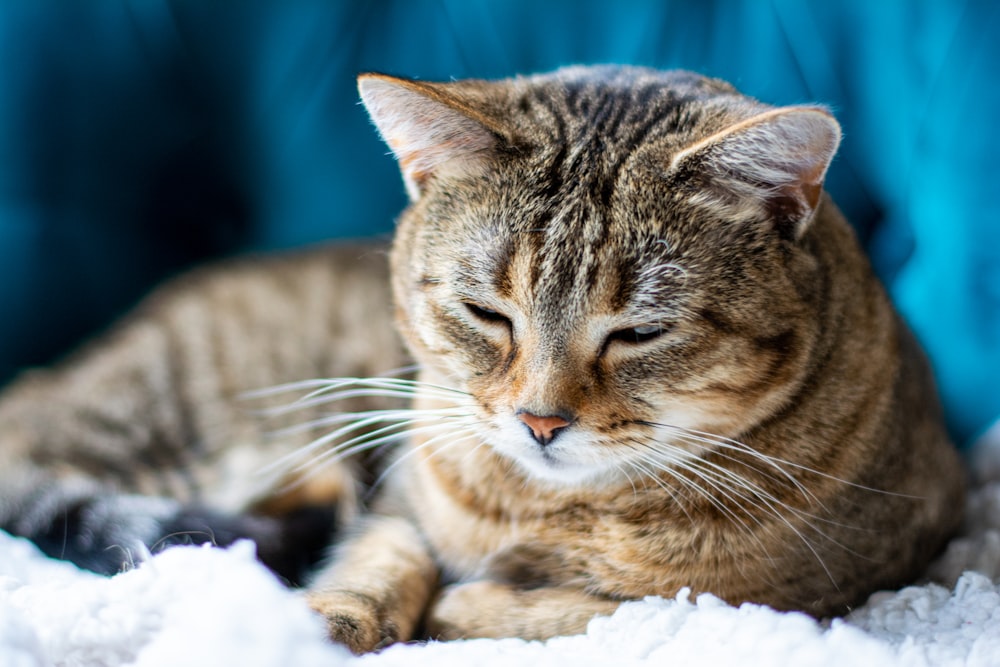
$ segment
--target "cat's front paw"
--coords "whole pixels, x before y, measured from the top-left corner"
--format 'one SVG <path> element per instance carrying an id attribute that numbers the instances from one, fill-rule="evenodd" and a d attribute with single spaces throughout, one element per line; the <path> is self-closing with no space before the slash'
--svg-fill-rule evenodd
<path id="1" fill-rule="evenodd" d="M 381 610 L 375 600 L 364 595 L 347 591 L 326 591 L 321 594 L 315 593 L 306 594 L 307 601 L 311 608 L 325 618 L 330 639 L 345 646 L 357 655 L 373 651 L 401 640 L 399 629 Z"/>
<path id="2" fill-rule="evenodd" d="M 490 581 L 476 581 L 467 583 L 451 585 L 443 589 L 429 611 L 426 621 L 426 629 L 430 637 L 437 639 L 448 640 L 472 637 L 489 637 L 498 636 L 494 615 L 502 611 L 496 607 L 502 607 L 505 600 L 509 598 L 509 589 L 505 585 Z"/>
<path id="3" fill-rule="evenodd" d="M 530 640 L 543 640 L 559 635 L 579 634 L 585 631 L 590 620 L 597 615 L 611 615 L 620 602 L 591 595 L 581 589 L 569 587 L 544 587 L 533 589 L 525 589 L 492 581 L 478 581 L 446 587 L 427 614 L 426 626 L 430 637 L 441 639 L 484 637 L 492 638 L 519 637 Z"/>

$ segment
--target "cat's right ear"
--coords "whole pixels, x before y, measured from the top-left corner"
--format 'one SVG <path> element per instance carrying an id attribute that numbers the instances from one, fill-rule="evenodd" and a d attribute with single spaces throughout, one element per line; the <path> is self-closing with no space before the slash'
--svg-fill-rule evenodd
<path id="1" fill-rule="evenodd" d="M 362 74 L 358 79 L 359 92 L 370 117 L 397 158 L 410 199 L 418 201 L 428 179 L 434 177 L 470 175 L 482 170 L 497 143 L 497 135 L 489 129 L 487 120 L 445 90 L 448 84 L 425 83 L 378 74 Z"/>

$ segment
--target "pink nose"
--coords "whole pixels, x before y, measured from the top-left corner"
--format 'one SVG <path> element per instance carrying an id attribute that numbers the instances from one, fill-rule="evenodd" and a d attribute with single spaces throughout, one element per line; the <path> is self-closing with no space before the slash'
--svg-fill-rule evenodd
<path id="1" fill-rule="evenodd" d="M 517 416 L 530 430 L 533 437 L 540 445 L 545 446 L 551 442 L 559 430 L 569 426 L 570 421 L 563 417 L 557 415 L 539 416 L 533 414 L 522 410 L 517 412 Z"/>

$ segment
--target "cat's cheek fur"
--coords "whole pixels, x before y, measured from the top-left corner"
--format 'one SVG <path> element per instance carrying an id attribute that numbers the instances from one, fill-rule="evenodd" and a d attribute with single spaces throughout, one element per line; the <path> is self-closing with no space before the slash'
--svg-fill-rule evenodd
<path id="1" fill-rule="evenodd" d="M 396 308 L 397 326 L 416 360 L 423 368 L 430 369 L 453 382 L 464 383 L 473 377 L 484 374 L 501 362 L 503 351 L 498 343 L 453 312 L 441 295 L 429 293 L 433 288 L 410 289 L 402 298 L 407 305 Z M 408 288 L 397 285 L 397 290 Z"/>

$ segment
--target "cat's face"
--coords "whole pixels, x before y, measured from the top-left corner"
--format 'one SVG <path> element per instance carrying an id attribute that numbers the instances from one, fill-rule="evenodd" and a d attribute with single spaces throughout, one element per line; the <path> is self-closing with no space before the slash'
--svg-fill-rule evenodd
<path id="1" fill-rule="evenodd" d="M 554 77 L 414 89 L 396 80 L 371 79 L 365 100 L 401 162 L 414 202 L 401 219 L 393 260 L 394 284 L 402 333 L 422 366 L 473 397 L 478 432 L 484 441 L 537 478 L 566 483 L 591 481 L 700 454 L 708 446 L 697 433 L 736 436 L 774 412 L 799 385 L 805 356 L 817 337 L 808 302 L 816 295 L 805 231 L 818 199 L 818 184 L 836 143 L 836 124 L 819 110 L 796 110 L 789 118 L 743 99 L 721 84 L 686 74 L 666 76 L 631 70 L 573 70 Z M 746 155 L 774 135 L 797 135 L 800 144 L 755 168 L 746 166 Z M 392 104 L 394 118 L 388 118 L 380 96 L 401 95 L 409 104 Z M 781 168 L 781 183 L 762 184 L 759 178 Z M 739 165 L 747 171 L 730 184 Z"/>

